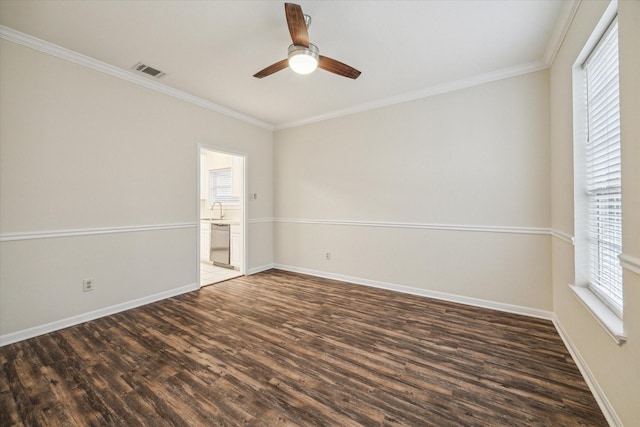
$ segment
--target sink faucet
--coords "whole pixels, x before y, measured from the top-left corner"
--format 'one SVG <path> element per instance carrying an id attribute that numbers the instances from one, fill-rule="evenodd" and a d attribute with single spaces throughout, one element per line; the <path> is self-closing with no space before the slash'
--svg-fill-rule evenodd
<path id="1" fill-rule="evenodd" d="M 220 210 L 219 219 L 223 219 L 225 215 L 224 214 L 222 210 L 222 203 L 217 201 L 212 204 L 210 209 L 213 211 L 216 204 L 218 204 L 220 206 Z"/>

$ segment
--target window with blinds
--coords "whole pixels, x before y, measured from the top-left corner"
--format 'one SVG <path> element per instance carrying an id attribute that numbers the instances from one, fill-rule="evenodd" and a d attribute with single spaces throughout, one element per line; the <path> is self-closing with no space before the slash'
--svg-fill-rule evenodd
<path id="1" fill-rule="evenodd" d="M 239 198 L 233 195 L 232 190 L 232 173 L 231 168 L 225 168 L 221 169 L 209 170 L 209 199 L 210 203 L 219 202 L 225 205 L 230 205 L 239 204 Z"/>
<path id="2" fill-rule="evenodd" d="M 586 173 L 586 210 L 588 251 L 588 280 L 590 289 L 604 301 L 618 316 L 622 317 L 623 304 L 622 271 L 618 257 L 622 250 L 621 176 L 620 126 L 618 59 L 618 43 L 617 20 L 614 20 L 583 65 L 586 79 L 587 112 Z"/>

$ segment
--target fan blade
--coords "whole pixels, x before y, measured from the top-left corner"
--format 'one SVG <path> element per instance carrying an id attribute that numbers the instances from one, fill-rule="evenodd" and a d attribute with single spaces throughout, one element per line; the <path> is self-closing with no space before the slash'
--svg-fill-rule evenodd
<path id="1" fill-rule="evenodd" d="M 269 66 L 258 72 L 258 73 L 254 74 L 254 77 L 258 78 L 262 78 L 284 69 L 288 67 L 288 59 L 284 59 Z"/>
<path id="2" fill-rule="evenodd" d="M 285 9 L 287 22 L 291 37 L 294 45 L 309 47 L 309 38 L 304 16 L 301 6 L 291 3 L 285 3 Z"/>
<path id="3" fill-rule="evenodd" d="M 325 70 L 347 78 L 356 79 L 360 76 L 361 72 L 354 68 L 339 61 L 335 60 L 331 58 L 320 55 L 319 58 L 318 67 Z"/>

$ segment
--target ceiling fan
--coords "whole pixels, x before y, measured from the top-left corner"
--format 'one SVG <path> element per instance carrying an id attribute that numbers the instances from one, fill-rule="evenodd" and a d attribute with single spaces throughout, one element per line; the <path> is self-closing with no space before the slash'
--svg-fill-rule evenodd
<path id="1" fill-rule="evenodd" d="M 308 74 L 313 72 L 317 67 L 338 75 L 353 79 L 357 79 L 360 76 L 361 72 L 350 66 L 341 62 L 325 56 L 320 55 L 317 47 L 309 42 L 308 27 L 311 22 L 311 16 L 303 14 L 301 6 L 290 3 L 285 3 L 285 10 L 288 27 L 293 42 L 288 49 L 288 58 L 275 63 L 253 75 L 257 78 L 262 78 L 284 69 L 288 66 L 297 73 L 302 74 Z"/>

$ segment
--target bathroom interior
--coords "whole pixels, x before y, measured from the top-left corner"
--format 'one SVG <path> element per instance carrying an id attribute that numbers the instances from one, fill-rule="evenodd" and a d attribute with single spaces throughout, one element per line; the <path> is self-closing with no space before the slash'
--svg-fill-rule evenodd
<path id="1" fill-rule="evenodd" d="M 210 285 L 243 275 L 243 261 L 244 253 L 243 246 L 244 157 L 202 148 L 200 152 L 200 207 L 199 211 L 200 259 L 200 286 Z"/>

